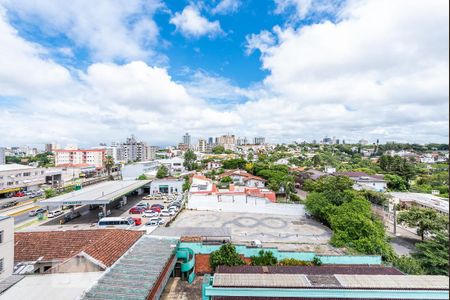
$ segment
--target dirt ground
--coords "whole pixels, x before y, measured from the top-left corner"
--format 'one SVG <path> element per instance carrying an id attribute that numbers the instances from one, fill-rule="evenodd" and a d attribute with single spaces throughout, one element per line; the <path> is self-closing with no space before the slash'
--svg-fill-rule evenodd
<path id="1" fill-rule="evenodd" d="M 160 299 L 163 300 L 198 300 L 202 298 L 202 285 L 203 277 L 199 275 L 194 281 L 191 285 L 186 281 L 181 281 L 180 278 L 171 278 L 168 283 Z"/>

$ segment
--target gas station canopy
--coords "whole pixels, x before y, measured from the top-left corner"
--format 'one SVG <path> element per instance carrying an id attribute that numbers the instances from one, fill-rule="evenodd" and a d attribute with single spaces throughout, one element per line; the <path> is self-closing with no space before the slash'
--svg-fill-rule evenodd
<path id="1" fill-rule="evenodd" d="M 85 187 L 79 190 L 48 199 L 43 200 L 38 203 L 41 205 L 51 206 L 64 205 L 99 205 L 108 204 L 113 201 L 134 191 L 139 189 L 148 184 L 151 180 L 132 180 L 130 181 L 107 181 Z"/>

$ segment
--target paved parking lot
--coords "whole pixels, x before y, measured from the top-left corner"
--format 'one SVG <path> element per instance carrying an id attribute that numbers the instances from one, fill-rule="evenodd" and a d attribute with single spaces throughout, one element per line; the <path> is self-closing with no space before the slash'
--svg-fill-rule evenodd
<path id="1" fill-rule="evenodd" d="M 33 228 L 29 227 L 25 229 L 25 231 L 32 230 L 59 230 L 82 229 L 88 229 L 97 228 L 98 214 L 102 209 L 98 208 L 87 213 L 78 218 L 72 220 L 62 225 L 59 224 L 59 221 L 55 220 L 51 220 L 43 224 L 38 227 Z M 129 214 L 129 209 L 133 207 L 137 204 L 141 202 L 147 203 L 151 206 L 153 204 L 161 204 L 167 207 L 168 203 L 163 203 L 163 200 L 142 200 L 143 195 L 139 196 L 129 196 L 128 200 L 126 205 L 120 208 L 111 209 L 111 215 L 108 217 L 138 217 L 142 219 L 142 226 L 137 227 L 134 229 L 142 229 L 144 224 L 149 219 L 145 218 L 142 218 L 142 216 L 137 214 Z M 161 217 L 166 223 L 174 217 Z M 82 209 L 87 212 L 89 208 L 86 206 Z"/>
<path id="2" fill-rule="evenodd" d="M 232 234 L 232 241 L 236 243 L 249 243 L 253 240 L 260 240 L 267 247 L 275 246 L 282 250 L 309 251 L 314 251 L 324 254 L 337 254 L 342 252 L 328 245 L 331 235 L 331 231 L 326 227 L 312 220 L 307 219 L 303 217 L 285 216 L 261 214 L 231 213 L 206 211 L 184 210 L 171 225 L 171 227 L 206 227 L 217 228 L 226 227 L 230 229 Z"/>

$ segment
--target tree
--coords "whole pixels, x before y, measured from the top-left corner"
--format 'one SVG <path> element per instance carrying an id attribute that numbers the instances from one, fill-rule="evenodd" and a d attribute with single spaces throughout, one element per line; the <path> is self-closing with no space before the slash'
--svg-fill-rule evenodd
<path id="1" fill-rule="evenodd" d="M 247 156 L 247 160 L 249 161 L 253 161 L 254 157 L 254 156 L 253 152 L 249 152 Z"/>
<path id="2" fill-rule="evenodd" d="M 161 165 L 158 170 L 156 174 L 156 177 L 160 179 L 163 178 L 168 177 L 169 173 L 169 172 L 168 168 L 164 165 Z"/>
<path id="3" fill-rule="evenodd" d="M 210 263 L 211 267 L 215 270 L 217 266 L 221 265 L 228 266 L 235 266 L 244 265 L 245 263 L 241 257 L 237 252 L 235 246 L 230 243 L 228 243 L 223 245 L 219 248 L 220 249 L 215 251 L 210 254 Z"/>
<path id="4" fill-rule="evenodd" d="M 393 261 L 393 265 L 398 269 L 404 273 L 408 274 L 409 275 L 420 275 L 425 274 L 425 272 L 419 260 L 409 256 L 399 256 L 401 257 L 396 257 Z"/>
<path id="5" fill-rule="evenodd" d="M 184 155 L 184 162 L 183 164 L 186 169 L 190 171 L 195 170 L 197 167 L 196 163 L 197 157 L 193 150 L 190 149 L 186 151 Z"/>
<path id="6" fill-rule="evenodd" d="M 218 145 L 216 146 L 212 149 L 212 152 L 215 154 L 222 154 L 226 151 L 225 150 L 224 146 Z"/>
<path id="7" fill-rule="evenodd" d="M 56 192 L 54 189 L 48 188 L 50 189 L 45 189 L 44 192 L 44 196 L 46 199 L 56 196 L 57 193 Z"/>
<path id="8" fill-rule="evenodd" d="M 277 265 L 278 261 L 276 257 L 274 256 L 272 251 L 268 251 L 260 250 L 257 256 L 251 256 L 251 260 L 252 260 L 251 264 L 255 266 L 273 266 Z"/>
<path id="9" fill-rule="evenodd" d="M 391 197 L 389 194 L 375 191 L 369 190 L 365 190 L 361 192 L 361 195 L 365 197 L 367 200 L 373 204 L 381 206 L 384 206 L 388 204 Z"/>
<path id="10" fill-rule="evenodd" d="M 138 180 L 147 180 L 147 176 L 145 174 L 141 174 L 137 179 Z"/>
<path id="11" fill-rule="evenodd" d="M 107 171 L 108 177 L 110 177 L 111 176 L 111 172 L 112 168 L 114 165 L 114 161 L 113 157 L 109 156 L 106 156 L 105 159 L 105 167 Z"/>
<path id="12" fill-rule="evenodd" d="M 449 223 L 447 218 L 441 215 L 434 210 L 429 208 L 412 207 L 406 211 L 400 212 L 398 216 L 397 220 L 399 224 L 403 224 L 413 228 L 416 227 L 417 229 L 417 233 L 424 241 L 425 234 L 429 234 L 433 232 L 441 231 L 447 229 Z"/>
<path id="13" fill-rule="evenodd" d="M 331 216 L 330 222 L 333 233 L 331 242 L 334 246 L 341 247 L 349 247 L 361 253 L 382 255 L 385 259 L 391 259 L 394 254 L 392 249 L 387 242 L 383 223 L 378 219 L 372 216 L 371 206 L 369 202 L 362 198 L 356 198 L 351 201 L 343 204 L 336 208 Z"/>
<path id="14" fill-rule="evenodd" d="M 191 185 L 190 181 L 188 176 L 185 176 L 184 178 L 184 182 L 182 187 L 183 191 L 184 192 L 189 190 Z"/>
<path id="15" fill-rule="evenodd" d="M 397 191 L 407 191 L 408 189 L 408 183 L 401 177 L 397 175 L 391 174 L 386 174 L 384 177 L 384 178 L 387 182 L 387 186 L 390 190 Z"/>
<path id="16" fill-rule="evenodd" d="M 321 162 L 321 157 L 319 155 L 315 155 L 312 159 L 313 166 L 316 167 L 320 166 L 322 161 Z"/>
<path id="17" fill-rule="evenodd" d="M 434 237 L 424 242 L 416 244 L 417 252 L 413 254 L 413 257 L 417 259 L 420 263 L 425 272 L 430 275 L 443 275 L 448 276 L 449 272 L 449 239 L 448 232 L 438 232 Z"/>

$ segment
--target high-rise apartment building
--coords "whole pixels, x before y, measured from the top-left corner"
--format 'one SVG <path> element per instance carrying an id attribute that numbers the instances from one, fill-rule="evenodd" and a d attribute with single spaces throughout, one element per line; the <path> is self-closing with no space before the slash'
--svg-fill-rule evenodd
<path id="1" fill-rule="evenodd" d="M 257 145 L 261 145 L 265 144 L 265 137 L 255 137 L 254 140 L 254 144 Z"/>
<path id="2" fill-rule="evenodd" d="M 189 133 L 186 133 L 182 138 L 182 143 L 186 145 L 190 148 L 192 146 L 191 141 L 191 135 L 190 137 Z"/>
<path id="3" fill-rule="evenodd" d="M 198 142 L 198 151 L 203 153 L 207 152 L 207 141 L 204 139 L 199 139 Z"/>
<path id="4" fill-rule="evenodd" d="M 209 137 L 208 140 L 208 145 L 210 145 L 214 144 L 214 138 L 213 137 Z"/>
<path id="5" fill-rule="evenodd" d="M 220 137 L 219 136 L 217 144 L 222 146 L 227 150 L 234 150 L 236 145 L 236 140 L 234 135 L 224 135 Z"/>
<path id="6" fill-rule="evenodd" d="M 146 143 L 141 141 L 137 141 L 134 135 L 131 136 L 131 137 L 127 139 L 125 143 L 121 144 L 121 152 L 122 160 L 127 161 L 125 162 L 136 161 L 143 161 L 150 160 L 150 148 Z"/>
<path id="7" fill-rule="evenodd" d="M 0 165 L 1 165 L 6 163 L 5 148 L 0 147 Z"/>

